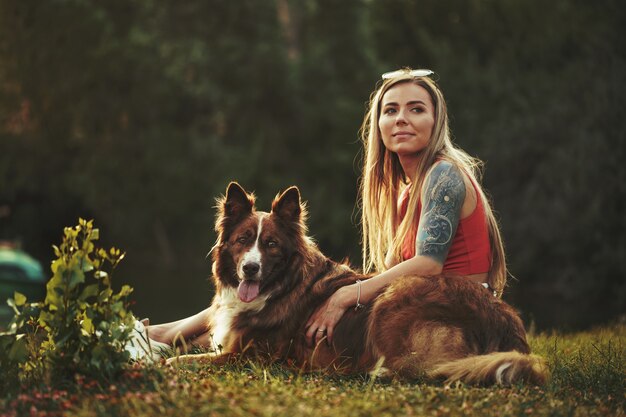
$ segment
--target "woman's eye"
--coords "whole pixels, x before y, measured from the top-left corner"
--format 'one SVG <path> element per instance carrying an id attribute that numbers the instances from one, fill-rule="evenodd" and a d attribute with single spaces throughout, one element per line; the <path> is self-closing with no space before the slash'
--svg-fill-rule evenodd
<path id="1" fill-rule="evenodd" d="M 417 113 L 421 113 L 425 110 L 424 109 L 420 107 L 415 107 L 417 108 L 413 108 L 412 111 Z"/>
<path id="2" fill-rule="evenodd" d="M 396 111 L 396 109 L 392 108 L 388 108 L 384 110 L 384 114 L 388 115 L 390 114 L 394 114 Z"/>

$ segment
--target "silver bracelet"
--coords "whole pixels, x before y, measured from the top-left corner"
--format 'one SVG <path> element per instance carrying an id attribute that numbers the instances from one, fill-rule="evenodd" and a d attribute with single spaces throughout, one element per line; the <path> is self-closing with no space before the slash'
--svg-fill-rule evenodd
<path id="1" fill-rule="evenodd" d="M 357 311 L 365 307 L 366 306 L 360 303 L 361 293 L 361 280 L 356 279 L 357 289 L 357 298 L 356 302 L 355 311 Z"/>

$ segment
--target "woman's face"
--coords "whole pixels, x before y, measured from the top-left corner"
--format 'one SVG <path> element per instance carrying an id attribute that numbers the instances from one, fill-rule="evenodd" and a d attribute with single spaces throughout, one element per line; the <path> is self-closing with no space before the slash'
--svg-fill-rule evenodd
<path id="1" fill-rule="evenodd" d="M 426 89 L 411 82 L 404 82 L 394 86 L 384 93 L 381 102 L 381 109 L 378 124 L 384 145 L 390 151 L 402 156 L 408 156 L 416 154 L 425 148 L 430 140 L 435 120 L 434 107 L 430 96 Z"/>

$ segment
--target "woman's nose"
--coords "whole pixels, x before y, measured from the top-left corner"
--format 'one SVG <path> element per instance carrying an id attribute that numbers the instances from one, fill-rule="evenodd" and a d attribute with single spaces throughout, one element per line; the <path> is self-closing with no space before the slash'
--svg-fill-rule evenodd
<path id="1" fill-rule="evenodd" d="M 398 125 L 402 125 L 407 124 L 406 118 L 403 111 L 398 111 L 396 114 L 396 118 L 395 123 Z"/>

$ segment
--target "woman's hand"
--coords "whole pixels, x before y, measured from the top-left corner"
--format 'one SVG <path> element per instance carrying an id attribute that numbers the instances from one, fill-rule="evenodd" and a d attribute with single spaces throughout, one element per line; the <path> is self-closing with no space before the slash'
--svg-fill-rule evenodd
<path id="1" fill-rule="evenodd" d="M 317 345 L 326 335 L 328 344 L 332 343 L 334 328 L 345 312 L 350 306 L 355 304 L 356 290 L 355 285 L 348 285 L 340 288 L 329 298 L 312 314 L 307 323 L 306 341 L 312 346 Z"/>

